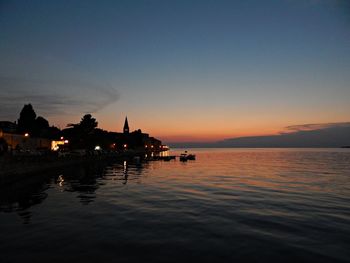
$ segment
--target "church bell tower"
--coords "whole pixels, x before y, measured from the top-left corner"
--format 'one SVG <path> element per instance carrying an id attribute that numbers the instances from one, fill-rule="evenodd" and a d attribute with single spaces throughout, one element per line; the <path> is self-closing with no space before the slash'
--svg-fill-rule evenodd
<path id="1" fill-rule="evenodd" d="M 129 133 L 129 129 L 128 120 L 126 116 L 125 121 L 123 129 L 123 133 L 125 134 L 128 134 Z"/>

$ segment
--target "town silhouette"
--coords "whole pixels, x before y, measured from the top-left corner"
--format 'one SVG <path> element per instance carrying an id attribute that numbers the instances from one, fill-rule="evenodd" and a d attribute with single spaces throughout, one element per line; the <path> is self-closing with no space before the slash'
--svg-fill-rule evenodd
<path id="1" fill-rule="evenodd" d="M 159 152 L 169 149 L 160 140 L 142 132 L 141 129 L 130 131 L 127 117 L 125 117 L 125 121 L 122 132 L 111 132 L 98 128 L 98 121 L 90 114 L 85 114 L 79 123 L 71 124 L 67 124 L 67 128 L 61 130 L 54 126 L 50 126 L 48 120 L 41 116 L 37 116 L 31 104 L 26 104 L 21 111 L 17 122 L 4 121 L 0 121 L 0 154 L 16 152 L 18 155 L 22 151 L 32 152 L 39 151 L 43 152 L 52 150 L 63 155 L 69 151 L 74 151 L 78 154 L 84 155 L 92 152 L 101 153 L 105 151 L 143 153 Z"/>

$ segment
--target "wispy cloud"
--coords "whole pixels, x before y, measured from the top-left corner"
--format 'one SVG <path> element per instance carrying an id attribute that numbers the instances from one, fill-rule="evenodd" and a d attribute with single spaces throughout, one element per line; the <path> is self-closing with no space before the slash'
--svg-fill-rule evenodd
<path id="1" fill-rule="evenodd" d="M 285 130 L 281 132 L 281 134 L 293 132 L 307 131 L 324 129 L 331 128 L 342 127 L 346 127 L 350 126 L 350 122 L 341 122 L 339 123 L 330 123 L 312 124 L 308 124 L 294 125 L 285 127 Z"/>
<path id="2" fill-rule="evenodd" d="M 40 114 L 46 117 L 61 115 L 66 115 L 86 113 L 94 113 L 113 103 L 118 100 L 120 96 L 118 91 L 112 87 L 104 86 L 98 86 L 90 83 L 86 83 L 74 80 L 70 81 L 50 80 L 39 80 L 22 78 L 0 77 L 0 118 L 14 119 L 18 117 L 19 111 L 24 104 L 31 103 Z"/>

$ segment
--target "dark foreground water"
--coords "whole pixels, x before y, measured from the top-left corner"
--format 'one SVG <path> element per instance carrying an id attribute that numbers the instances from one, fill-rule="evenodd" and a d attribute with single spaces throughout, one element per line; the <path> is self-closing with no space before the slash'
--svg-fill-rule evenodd
<path id="1" fill-rule="evenodd" d="M 185 163 L 177 161 L 163 162 L 151 162 L 140 165 L 124 162 L 77 167 L 49 172 L 10 187 L 0 188 L 0 262 L 182 262 L 186 261 L 201 262 L 265 262 L 270 261 L 291 262 L 350 262 L 350 149 L 309 149 L 305 150 L 285 149 L 196 149 L 197 160 Z"/>

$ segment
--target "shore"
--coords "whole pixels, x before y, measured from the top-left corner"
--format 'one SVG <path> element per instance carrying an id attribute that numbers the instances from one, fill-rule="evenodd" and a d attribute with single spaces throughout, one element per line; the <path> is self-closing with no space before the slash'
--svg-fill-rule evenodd
<path id="1" fill-rule="evenodd" d="M 0 185 L 4 185 L 13 183 L 17 181 L 21 180 L 40 172 L 44 172 L 47 170 L 64 167 L 68 166 L 81 164 L 87 162 L 93 161 L 89 158 L 69 158 L 71 159 L 63 158 L 56 158 L 51 156 L 39 157 L 34 158 L 30 157 L 15 158 L 11 156 L 2 156 L 0 159 Z"/>
<path id="2" fill-rule="evenodd" d="M 66 168 L 70 166 L 87 164 L 92 163 L 97 163 L 111 160 L 116 161 L 128 160 L 131 161 L 136 156 L 144 156 L 145 152 L 130 151 L 130 152 L 108 154 L 104 154 L 89 156 L 73 156 L 59 157 L 54 154 L 49 154 L 42 156 L 13 156 L 9 154 L 8 155 L 0 156 L 0 186 L 10 184 L 34 176 L 38 173 L 40 173 L 54 169 L 61 168 Z M 159 160 L 159 159 L 151 157 L 149 160 Z M 139 157 L 138 161 L 140 161 Z"/>
<path id="3" fill-rule="evenodd" d="M 36 173 L 41 173 L 53 169 L 61 168 L 76 165 L 81 165 L 85 163 L 98 162 L 112 158 L 112 157 L 108 156 L 102 156 L 80 157 L 59 158 L 55 156 L 26 157 L 1 156 L 0 161 L 0 186 L 3 185 L 10 184 L 29 177 L 35 176 Z M 117 159 L 119 158 L 114 157 L 113 158 Z"/>
<path id="4" fill-rule="evenodd" d="M 112 160 L 115 161 L 120 161 L 127 160 L 132 161 L 137 156 L 142 158 L 136 159 L 139 161 L 144 159 L 144 156 L 148 154 L 150 156 L 145 160 L 159 160 L 162 158 L 157 158 L 159 153 L 153 157 L 151 157 L 151 152 L 137 151 L 125 151 L 127 152 L 104 153 L 96 155 L 74 156 L 66 156 L 60 157 L 56 154 L 50 153 L 39 156 L 17 156 L 10 154 L 6 154 L 0 157 L 0 186 L 13 183 L 23 179 L 33 176 L 37 173 L 41 173 L 52 169 L 65 168 L 74 165 L 81 165 L 85 163 L 95 163 Z"/>

